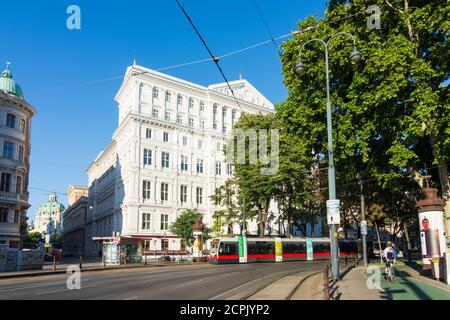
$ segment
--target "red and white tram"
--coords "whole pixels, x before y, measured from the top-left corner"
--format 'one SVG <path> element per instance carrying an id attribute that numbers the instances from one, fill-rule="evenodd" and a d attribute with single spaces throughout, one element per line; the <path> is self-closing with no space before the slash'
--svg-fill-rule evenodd
<path id="1" fill-rule="evenodd" d="M 209 262 L 214 264 L 233 263 L 273 262 L 292 261 L 296 261 L 307 260 L 307 238 L 289 238 L 285 239 L 277 238 L 241 238 L 241 252 L 239 252 L 239 241 L 238 237 L 231 237 L 229 238 L 217 238 L 212 240 L 210 253 L 208 258 Z M 330 249 L 330 240 L 327 238 L 312 238 L 312 257 L 314 260 L 327 259 L 331 256 Z M 340 257 L 354 257 L 358 255 L 358 244 L 356 240 L 339 240 L 339 248 L 338 252 Z"/>

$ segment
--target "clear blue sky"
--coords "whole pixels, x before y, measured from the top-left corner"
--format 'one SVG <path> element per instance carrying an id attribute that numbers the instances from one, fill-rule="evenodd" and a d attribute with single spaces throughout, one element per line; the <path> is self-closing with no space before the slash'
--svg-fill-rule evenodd
<path id="1" fill-rule="evenodd" d="M 136 54 L 138 64 L 155 69 L 209 57 L 174 0 L 83 1 L 75 0 L 18 1 L 2 2 L 0 26 L 0 65 L 3 70 L 5 61 L 12 60 L 11 70 L 15 79 L 21 86 L 28 102 L 35 106 L 37 113 L 32 122 L 30 192 L 31 207 L 28 214 L 33 220 L 35 211 L 41 203 L 47 199 L 48 193 L 34 189 L 54 190 L 62 193 L 66 192 L 69 184 L 87 185 L 86 169 L 99 152 L 108 144 L 117 125 L 117 107 L 114 97 L 121 83 L 121 79 L 68 88 L 74 85 L 123 75 Z M 215 55 L 219 55 L 269 39 L 268 35 L 251 0 L 208 1 L 204 0 L 181 0 Z M 282 84 L 281 66 L 273 45 L 269 44 L 222 60 L 221 64 L 229 80 L 238 79 L 240 69 L 246 78 L 273 102 L 281 102 L 287 93 Z M 326 1 L 292 0 L 256 0 L 274 37 L 296 30 L 297 21 L 309 15 L 323 16 Z M 209 62 L 165 71 L 174 76 L 203 85 L 222 82 L 222 78 L 213 64 Z M 82 29 L 78 31 L 69 31 L 66 27 L 66 9 L 71 3 L 81 7 Z M 67 198 L 59 194 L 59 198 L 66 206 Z"/>

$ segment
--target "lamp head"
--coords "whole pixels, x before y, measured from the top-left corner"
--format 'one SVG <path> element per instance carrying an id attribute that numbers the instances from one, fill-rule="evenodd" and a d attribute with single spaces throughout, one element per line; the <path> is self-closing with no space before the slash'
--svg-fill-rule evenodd
<path id="1" fill-rule="evenodd" d="M 361 54 L 357 49 L 358 48 L 354 47 L 354 51 L 352 52 L 350 56 L 350 61 L 351 59 L 352 64 L 354 64 L 358 63 L 361 59 L 362 55 Z"/>
<path id="2" fill-rule="evenodd" d="M 303 75 L 305 72 L 305 67 L 302 61 L 299 61 L 295 68 L 296 73 L 300 75 Z"/>

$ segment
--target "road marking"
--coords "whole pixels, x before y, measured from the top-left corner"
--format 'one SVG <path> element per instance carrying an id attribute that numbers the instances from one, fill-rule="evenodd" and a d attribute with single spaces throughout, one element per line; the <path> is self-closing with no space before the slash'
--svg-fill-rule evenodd
<path id="1" fill-rule="evenodd" d="M 42 295 L 55 293 L 59 292 L 68 291 L 78 291 L 82 289 L 85 289 L 93 287 L 97 287 L 97 285 L 92 285 L 88 286 L 82 286 L 81 289 L 77 290 L 70 290 L 66 288 L 64 289 L 62 289 L 50 291 L 38 293 L 35 294 L 37 295 Z"/>
<path id="2" fill-rule="evenodd" d="M 139 297 L 135 296 L 133 297 L 132 297 L 124 299 L 122 300 L 135 300 Z"/>
<path id="3" fill-rule="evenodd" d="M 44 287 L 58 284 L 62 284 L 66 283 L 65 281 L 63 282 L 57 282 L 42 284 L 33 284 L 18 286 L 14 286 L 10 287 L 0 288 L 0 292 L 17 290 L 35 288 Z"/>
<path id="4" fill-rule="evenodd" d="M 262 278 L 258 278 L 243 284 L 243 285 L 237 287 L 220 294 L 216 296 L 209 299 L 209 300 L 213 300 L 223 295 L 225 295 L 233 291 L 241 288 L 247 285 L 256 281 L 262 280 L 260 279 Z"/>
<path id="5" fill-rule="evenodd" d="M 176 288 L 182 287 L 198 283 L 204 280 L 201 279 L 199 280 L 198 280 L 182 284 L 175 287 Z"/>

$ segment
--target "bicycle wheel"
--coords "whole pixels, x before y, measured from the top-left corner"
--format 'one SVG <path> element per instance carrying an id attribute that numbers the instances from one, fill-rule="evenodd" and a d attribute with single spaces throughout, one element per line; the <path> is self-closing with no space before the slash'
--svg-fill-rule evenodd
<path id="1" fill-rule="evenodd" d="M 394 281 L 394 276 L 393 271 L 391 266 L 388 270 L 387 278 L 389 282 L 393 283 Z"/>

